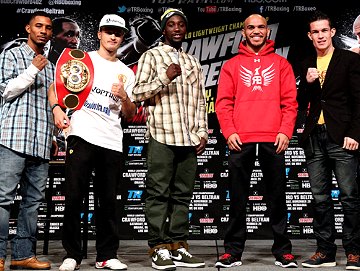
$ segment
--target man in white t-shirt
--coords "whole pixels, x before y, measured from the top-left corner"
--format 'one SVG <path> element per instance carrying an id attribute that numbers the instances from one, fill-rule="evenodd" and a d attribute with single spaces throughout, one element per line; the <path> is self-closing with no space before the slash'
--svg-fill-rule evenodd
<path id="1" fill-rule="evenodd" d="M 133 71 L 129 68 L 116 57 L 117 51 L 121 44 L 127 31 L 124 19 L 114 14 L 107 14 L 101 20 L 97 36 L 100 42 L 99 50 L 88 53 L 94 66 L 94 79 L 90 93 L 81 109 L 74 112 L 70 120 L 57 103 L 57 101 L 53 85 L 49 90 L 49 98 L 53 113 L 56 126 L 60 129 L 70 128 L 67 139 L 65 197 L 65 209 L 62 242 L 66 255 L 59 271 L 70 271 L 79 269 L 82 260 L 81 239 L 81 226 L 80 215 L 83 199 L 88 190 L 89 182 L 93 170 L 95 171 L 94 184 L 95 198 L 99 199 L 95 203 L 96 249 L 97 253 L 95 267 L 99 269 L 103 268 L 115 270 L 123 270 L 128 267 L 117 259 L 117 250 L 119 246 L 118 228 L 117 189 L 121 176 L 123 161 L 123 132 L 121 126 L 121 115 L 126 119 L 130 119 L 135 115 L 136 107 L 130 98 L 135 78 Z"/>

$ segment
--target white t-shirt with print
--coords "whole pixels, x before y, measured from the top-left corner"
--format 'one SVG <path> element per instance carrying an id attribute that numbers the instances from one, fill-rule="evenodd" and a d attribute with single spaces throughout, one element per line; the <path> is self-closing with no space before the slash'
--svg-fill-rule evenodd
<path id="1" fill-rule="evenodd" d="M 121 120 L 120 116 L 121 106 L 121 101 L 111 93 L 112 84 L 119 82 L 119 75 L 123 75 L 126 80 L 124 84 L 124 88 L 130 98 L 132 94 L 132 90 L 135 80 L 135 76 L 132 70 L 119 60 L 115 61 L 109 61 L 101 57 L 96 51 L 91 51 L 89 55 L 92 61 L 94 68 L 94 78 L 92 88 L 89 95 L 81 109 L 76 111 L 72 114 L 69 135 L 75 135 L 80 137 L 89 143 L 109 149 L 121 152 L 123 151 L 123 132 L 121 126 Z"/>

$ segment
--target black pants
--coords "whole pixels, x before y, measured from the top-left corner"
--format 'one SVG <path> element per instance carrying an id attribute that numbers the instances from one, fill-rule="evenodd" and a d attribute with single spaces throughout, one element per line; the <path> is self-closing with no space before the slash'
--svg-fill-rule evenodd
<path id="1" fill-rule="evenodd" d="M 334 173 L 340 193 L 339 200 L 341 203 L 344 219 L 342 227 L 342 241 L 346 255 L 359 253 L 360 249 L 359 213 L 360 205 L 358 187 L 356 182 L 358 163 L 358 159 L 355 152 L 346 150 L 340 145 L 334 143 L 328 135 L 327 130 L 325 125 L 319 125 L 311 135 L 313 146 L 313 155 L 307 158 L 307 165 L 313 198 L 314 220 L 313 225 L 314 231 L 314 235 L 317 241 L 317 251 L 327 254 L 330 257 L 335 257 L 337 249 L 335 241 L 336 236 L 335 219 L 335 209 L 332 196 L 333 179 L 332 174 Z"/>
<path id="2" fill-rule="evenodd" d="M 119 152 L 107 149 L 91 144 L 76 136 L 69 136 L 66 156 L 65 185 L 65 208 L 62 241 L 63 246 L 67 253 L 65 258 L 74 258 L 78 264 L 82 261 L 81 238 L 81 215 L 83 200 L 88 191 L 89 183 L 93 171 L 95 170 L 94 185 L 94 195 L 98 202 L 94 202 L 95 210 L 96 242 L 96 250 L 97 252 L 96 261 L 103 261 L 117 257 L 117 250 L 119 246 L 119 237 L 118 233 L 119 217 L 118 205 L 117 201 L 118 183 L 121 177 L 121 171 L 123 164 L 123 154 Z"/>
<path id="3" fill-rule="evenodd" d="M 285 191 L 286 187 L 285 162 L 283 154 L 276 154 L 276 146 L 272 143 L 252 143 L 250 144 L 243 144 L 241 152 L 231 152 L 229 159 L 229 172 L 230 212 L 229 225 L 224 240 L 225 252 L 237 257 L 241 258 L 244 249 L 246 238 L 246 206 L 248 201 L 251 175 L 254 168 L 257 152 L 259 161 L 263 175 L 263 181 L 267 191 L 266 195 L 268 206 L 270 210 L 270 222 L 274 238 L 274 242 L 272 248 L 272 252 L 275 258 L 284 254 L 291 253 L 292 247 L 290 240 L 286 235 L 287 217 L 287 211 Z"/>

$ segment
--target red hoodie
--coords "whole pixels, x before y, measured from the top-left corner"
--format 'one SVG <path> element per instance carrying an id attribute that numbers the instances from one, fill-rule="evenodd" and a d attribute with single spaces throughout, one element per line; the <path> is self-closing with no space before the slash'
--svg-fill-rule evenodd
<path id="1" fill-rule="evenodd" d="M 244 40 L 239 47 L 239 54 L 227 61 L 221 69 L 217 94 L 217 98 L 215 108 L 222 132 L 226 139 L 232 134 L 237 133 L 243 143 L 258 142 L 274 142 L 278 133 L 282 133 L 286 135 L 291 139 L 297 115 L 297 104 L 296 97 L 297 93 L 295 77 L 291 66 L 287 60 L 274 52 L 274 41 L 268 40 L 265 47 L 261 51 L 256 54 L 247 48 Z"/>

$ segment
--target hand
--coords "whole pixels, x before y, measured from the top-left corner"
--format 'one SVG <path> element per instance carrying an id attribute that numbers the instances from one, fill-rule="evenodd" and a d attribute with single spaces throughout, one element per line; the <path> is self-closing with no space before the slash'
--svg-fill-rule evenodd
<path id="1" fill-rule="evenodd" d="M 317 69 L 315 68 L 308 68 L 307 75 L 306 74 L 306 79 L 308 83 L 313 83 L 318 77 L 319 79 L 319 73 Z"/>
<path id="2" fill-rule="evenodd" d="M 349 137 L 345 137 L 344 140 L 343 148 L 349 150 L 357 150 L 359 146 L 359 143 L 355 140 Z"/>
<path id="3" fill-rule="evenodd" d="M 227 143 L 230 150 L 241 151 L 241 147 L 242 143 L 238 134 L 237 133 L 233 133 L 235 134 L 230 135 L 227 140 Z"/>
<path id="4" fill-rule="evenodd" d="M 113 83 L 112 86 L 111 90 L 112 94 L 121 99 L 121 101 L 125 101 L 128 97 L 127 98 L 127 94 L 124 89 L 124 84 L 123 77 L 119 77 L 119 82 L 117 83 Z"/>
<path id="5" fill-rule="evenodd" d="M 48 61 L 43 55 L 39 54 L 38 55 L 37 54 L 33 60 L 32 59 L 32 64 L 40 70 L 41 70 L 47 65 Z"/>
<path id="6" fill-rule="evenodd" d="M 55 125 L 60 129 L 65 129 L 69 127 L 70 125 L 70 120 L 69 118 L 63 110 L 58 106 L 57 106 L 53 109 L 54 121 Z"/>
<path id="7" fill-rule="evenodd" d="M 278 134 L 275 141 L 274 146 L 277 146 L 276 153 L 278 154 L 284 151 L 288 148 L 289 143 L 289 139 L 285 134 L 279 133 Z"/>
<path id="8" fill-rule="evenodd" d="M 200 139 L 200 144 L 195 147 L 196 149 L 197 155 L 200 155 L 205 149 L 206 144 L 206 140 L 203 138 Z"/>
<path id="9" fill-rule="evenodd" d="M 181 69 L 180 65 L 172 63 L 168 68 L 166 72 L 166 73 L 168 77 L 171 81 L 180 75 L 181 75 Z"/>

